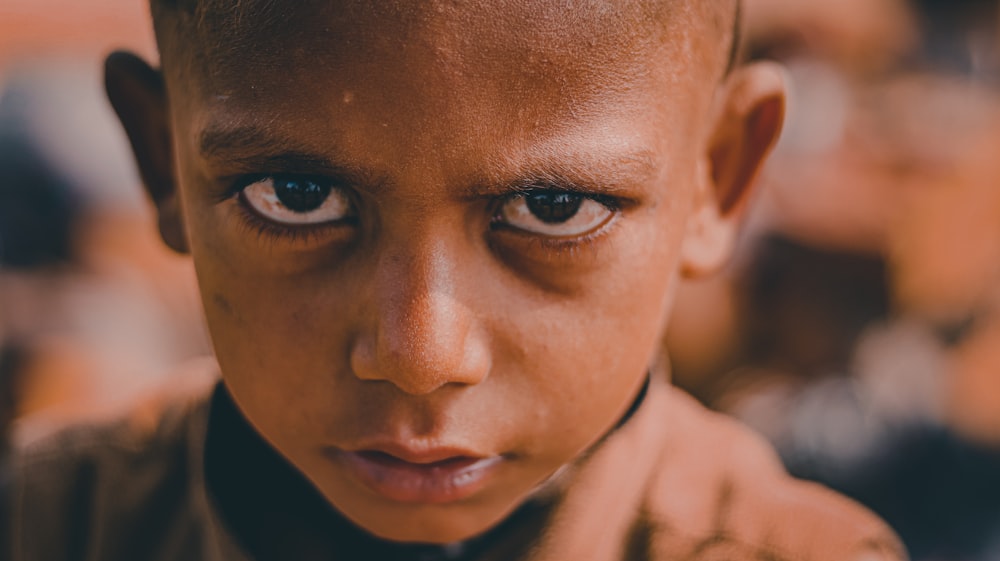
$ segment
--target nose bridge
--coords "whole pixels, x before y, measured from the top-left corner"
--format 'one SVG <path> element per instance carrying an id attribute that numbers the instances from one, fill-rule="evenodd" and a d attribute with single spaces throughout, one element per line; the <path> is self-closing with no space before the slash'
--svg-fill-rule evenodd
<path id="1" fill-rule="evenodd" d="M 355 374 L 362 379 L 389 381 L 407 393 L 425 394 L 447 384 L 475 384 L 482 380 L 488 367 L 485 349 L 478 337 L 473 314 L 458 297 L 456 281 L 461 254 L 443 235 L 425 231 L 421 233 L 412 231 L 386 241 L 376 261 L 372 290 L 373 324 L 360 349 L 353 358 Z"/>
<path id="2" fill-rule="evenodd" d="M 460 333 L 461 319 L 456 312 L 453 257 L 449 252 L 445 244 L 429 235 L 411 237 L 391 244 L 380 258 L 375 280 L 378 313 L 380 343 L 391 349 L 412 348 L 415 354 L 430 355 L 433 348 L 432 342 L 437 339 L 454 340 Z"/>

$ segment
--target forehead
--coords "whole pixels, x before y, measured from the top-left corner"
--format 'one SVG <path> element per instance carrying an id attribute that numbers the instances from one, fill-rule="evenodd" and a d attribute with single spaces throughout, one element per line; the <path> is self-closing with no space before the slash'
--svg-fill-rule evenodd
<path id="1" fill-rule="evenodd" d="M 227 13 L 203 14 L 198 48 L 204 56 L 190 56 L 183 90 L 198 129 L 214 129 L 219 121 L 264 123 L 276 135 L 306 139 L 312 133 L 315 148 L 329 129 L 317 126 L 317 121 L 333 125 L 337 142 L 345 146 L 353 140 L 343 131 L 364 131 L 369 143 L 355 142 L 356 152 L 376 153 L 375 138 L 382 153 L 394 142 L 393 158 L 416 147 L 455 147 L 454 139 L 433 138 L 454 135 L 485 144 L 504 142 L 504 127 L 552 131 L 627 113 L 649 113 L 650 105 L 672 104 L 695 114 L 706 96 L 702 87 L 715 78 L 717 34 L 710 37 L 696 7 L 684 1 L 624 1 L 586 0 L 559 2 L 511 0 L 474 3 L 451 0 L 392 2 L 302 0 L 294 10 L 277 9 L 262 0 L 250 1 Z M 676 133 L 689 132 L 678 123 L 670 123 Z"/>
<path id="2" fill-rule="evenodd" d="M 385 1 L 347 0 L 338 2 L 300 0 L 290 10 L 288 4 L 269 0 L 204 0 L 207 6 L 192 19 L 198 32 L 175 37 L 167 51 L 187 51 L 186 65 L 213 88 L 259 86 L 252 79 L 276 70 L 316 75 L 337 72 L 406 69 L 399 77 L 438 73 L 491 76 L 508 81 L 524 74 L 538 84 L 546 74 L 559 73 L 562 79 L 574 76 L 592 82 L 594 89 L 641 77 L 651 69 L 674 65 L 675 75 L 690 59 L 710 56 L 712 38 L 702 37 L 712 26 L 705 23 L 709 10 L 692 6 L 691 0 L 589 0 L 547 1 L 499 0 L 481 3 L 456 0 Z"/>
<path id="3" fill-rule="evenodd" d="M 652 30 L 680 22 L 690 15 L 689 0 L 621 0 L 613 3 L 602 0 L 533 1 L 514 0 L 474 1 L 448 0 L 402 0 L 379 2 L 359 0 L 328 1 L 302 0 L 294 3 L 294 10 L 288 4 L 270 0 L 203 0 L 205 4 L 196 15 L 203 31 L 208 32 L 208 39 L 238 45 L 266 41 L 268 32 L 288 33 L 321 31 L 357 41 L 358 46 L 371 46 L 371 41 L 393 36 L 401 40 L 411 40 L 435 31 L 478 39 L 478 43 L 548 44 L 577 47 L 596 38 L 621 46 L 643 40 Z"/>

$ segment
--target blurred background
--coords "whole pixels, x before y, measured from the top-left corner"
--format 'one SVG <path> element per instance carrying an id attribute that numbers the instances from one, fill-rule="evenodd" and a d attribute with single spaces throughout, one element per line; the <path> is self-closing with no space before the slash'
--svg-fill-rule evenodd
<path id="1" fill-rule="evenodd" d="M 0 375 L 0 434 L 27 441 L 72 422 L 115 417 L 185 363 L 208 353 L 190 263 L 168 251 L 159 240 L 124 137 L 103 94 L 102 62 L 109 51 L 128 47 L 155 60 L 156 54 L 146 3 L 141 0 L 0 0 Z"/>
<path id="2" fill-rule="evenodd" d="M 997 0 L 745 0 L 746 58 L 774 58 L 786 64 L 792 91 L 785 135 L 761 179 L 734 261 L 722 274 L 684 286 L 666 342 L 676 383 L 713 408 L 742 419 L 774 443 L 791 473 L 830 485 L 873 508 L 900 533 L 916 561 L 1000 561 L 1000 8 Z M 125 141 L 103 96 L 102 58 L 114 48 L 128 48 L 156 60 L 145 0 L 1 0 L 0 16 L 0 434 L 9 440 L 28 441 L 68 423 L 111 417 L 209 353 L 190 264 L 160 244 Z"/>
<path id="3" fill-rule="evenodd" d="M 790 113 L 782 141 L 764 173 L 736 259 L 722 275 L 684 287 L 667 342 L 674 366 L 673 379 L 711 407 L 743 419 L 774 443 L 791 473 L 825 483 L 857 499 L 882 515 L 900 533 L 915 560 L 1000 560 L 1000 119 L 1000 13 L 997 0 L 747 0 L 747 56 L 783 61 L 791 79 Z"/>

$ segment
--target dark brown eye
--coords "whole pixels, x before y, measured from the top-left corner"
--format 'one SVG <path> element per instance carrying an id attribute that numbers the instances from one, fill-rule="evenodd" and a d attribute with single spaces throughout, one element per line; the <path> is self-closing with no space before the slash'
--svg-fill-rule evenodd
<path id="1" fill-rule="evenodd" d="M 615 216 L 617 212 L 605 204 L 585 195 L 572 193 L 540 191 L 519 194 L 506 200 L 501 207 L 496 218 L 496 222 L 524 232 L 551 237 L 571 237 L 582 236 L 603 226 Z"/>
<path id="2" fill-rule="evenodd" d="M 335 222 L 350 217 L 353 210 L 350 199 L 343 190 L 327 183 L 306 179 L 292 178 L 266 177 L 247 186 L 240 192 L 240 200 L 262 217 L 278 223 L 293 225 L 305 225 Z"/>
<path id="3" fill-rule="evenodd" d="M 575 216 L 579 210 L 584 200 L 582 196 L 569 193 L 539 193 L 524 195 L 525 202 L 530 212 L 541 221 L 547 224 L 559 224 L 565 222 Z"/>
<path id="4" fill-rule="evenodd" d="M 297 213 L 304 213 L 315 210 L 320 207 L 330 194 L 331 186 L 307 179 L 287 178 L 276 177 L 272 181 L 273 189 L 276 197 L 287 209 Z"/>

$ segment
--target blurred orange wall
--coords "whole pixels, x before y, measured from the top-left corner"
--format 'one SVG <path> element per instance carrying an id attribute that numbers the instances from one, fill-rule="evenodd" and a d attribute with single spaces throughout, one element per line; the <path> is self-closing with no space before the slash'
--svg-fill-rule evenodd
<path id="1" fill-rule="evenodd" d="M 146 0 L 0 0 L 0 68 L 14 60 L 69 52 L 75 56 L 98 57 L 115 48 L 128 48 L 150 57 L 155 56 L 155 47 Z"/>

